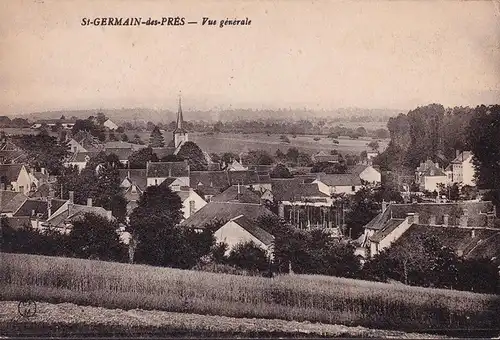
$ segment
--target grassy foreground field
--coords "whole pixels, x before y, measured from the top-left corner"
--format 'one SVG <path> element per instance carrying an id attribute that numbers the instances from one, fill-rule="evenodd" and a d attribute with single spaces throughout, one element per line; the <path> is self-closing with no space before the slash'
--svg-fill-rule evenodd
<path id="1" fill-rule="evenodd" d="M 157 310 L 238 317 L 305 321 L 424 332 L 439 329 L 500 329 L 500 296 L 445 290 L 420 288 L 330 277 L 290 275 L 273 278 L 249 277 L 180 270 L 77 259 L 1 253 L 0 258 L 0 300 L 17 300 L 29 297 L 38 301 L 55 302 L 69 302 L 81 305 L 91 305 L 109 308 Z"/>

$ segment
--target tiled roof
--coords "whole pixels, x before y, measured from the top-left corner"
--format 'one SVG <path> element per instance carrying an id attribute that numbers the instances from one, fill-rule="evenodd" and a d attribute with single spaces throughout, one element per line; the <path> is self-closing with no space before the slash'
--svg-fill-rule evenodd
<path id="1" fill-rule="evenodd" d="M 382 240 L 399 226 L 404 220 L 405 219 L 390 219 L 390 220 L 386 222 L 382 229 L 381 229 L 377 232 L 369 239 L 374 242 L 379 242 Z"/>
<path id="2" fill-rule="evenodd" d="M 362 172 L 368 168 L 370 166 L 361 164 L 359 165 L 349 166 L 347 170 L 348 173 L 359 176 Z"/>
<path id="3" fill-rule="evenodd" d="M 128 178 L 131 182 L 136 184 L 140 189 L 144 191 L 146 189 L 147 185 L 147 170 L 145 169 L 118 169 L 120 178 L 120 184 L 124 179 Z"/>
<path id="4" fill-rule="evenodd" d="M 472 153 L 469 151 L 464 151 L 460 153 L 451 163 L 460 164 L 467 159 L 472 156 Z"/>
<path id="5" fill-rule="evenodd" d="M 35 213 L 35 216 L 39 214 L 39 218 L 42 220 L 46 220 L 48 217 L 48 204 L 47 200 L 31 199 L 27 199 L 19 208 L 13 215 L 13 216 L 17 217 L 22 216 L 26 216 L 31 217 L 33 212 Z M 67 200 L 52 199 L 51 204 L 52 204 L 51 211 L 54 212 L 58 210 Z"/>
<path id="6" fill-rule="evenodd" d="M 97 155 L 99 153 L 94 151 L 92 152 L 78 152 L 73 154 L 68 161 L 69 162 L 71 163 L 74 162 L 80 163 L 87 162 L 87 158 L 89 159 Z"/>
<path id="7" fill-rule="evenodd" d="M 489 256 L 496 252 L 494 249 L 490 249 L 487 243 L 483 244 L 486 246 L 481 247 L 482 243 L 489 239 L 491 241 L 499 238 L 500 230 L 482 229 L 478 229 L 474 231 L 474 237 L 472 237 L 472 230 L 468 228 L 430 226 L 413 224 L 395 243 L 406 246 L 410 246 L 415 243 L 416 238 L 423 236 L 433 236 L 438 238 L 443 245 L 454 250 L 460 255 L 474 257 L 482 257 L 481 255 Z"/>
<path id="8" fill-rule="evenodd" d="M 117 141 L 109 141 L 104 144 L 105 149 L 116 149 L 120 148 L 125 149 L 131 149 L 135 151 L 139 150 L 148 146 L 130 143 L 129 142 Z"/>
<path id="9" fill-rule="evenodd" d="M 258 204 L 260 203 L 260 199 L 259 195 L 258 195 L 247 188 L 242 186 L 233 185 L 221 193 L 211 199 L 212 202 L 228 202 L 235 201 L 243 203 L 253 203 Z"/>
<path id="10" fill-rule="evenodd" d="M 8 190 L 0 190 L 0 212 L 3 213 L 15 212 L 24 202 L 28 197 L 22 193 Z"/>
<path id="11" fill-rule="evenodd" d="M 467 202 L 445 203 L 424 203 L 402 204 L 390 204 L 387 208 L 385 212 L 378 215 L 367 224 L 364 228 L 380 230 L 390 218 L 404 219 L 410 213 L 419 213 L 419 223 L 425 225 L 430 223 L 430 218 L 432 215 L 436 218 L 435 222 L 438 226 L 444 224 L 444 215 L 448 214 L 448 225 L 459 225 L 459 221 L 465 210 L 467 211 L 468 219 L 467 225 L 471 227 L 481 227 L 487 225 L 486 216 L 480 213 L 493 212 L 493 203 L 485 201 L 478 202 Z"/>
<path id="12" fill-rule="evenodd" d="M 151 162 L 147 163 L 147 178 L 156 177 L 189 177 L 189 167 L 188 162 L 182 161 L 180 162 Z"/>
<path id="13" fill-rule="evenodd" d="M 274 166 L 275 165 L 248 165 L 248 170 L 251 170 L 256 171 L 260 174 L 261 173 L 269 173 L 273 170 Z"/>
<path id="14" fill-rule="evenodd" d="M 258 184 L 259 182 L 259 178 L 256 171 L 243 170 L 241 171 L 228 171 L 229 182 L 233 185 L 240 183 L 238 184 L 245 184 L 243 185 L 252 184 Z"/>
<path id="15" fill-rule="evenodd" d="M 225 189 L 230 186 L 230 182 L 228 172 L 224 171 L 190 171 L 190 186 L 195 189 L 198 188 L 202 190 L 212 187 L 212 188 Z"/>
<path id="16" fill-rule="evenodd" d="M 500 229 L 498 232 L 486 238 L 482 238 L 482 242 L 479 242 L 473 247 L 470 250 L 466 255 L 466 257 L 471 258 L 482 258 L 495 259 L 494 261 L 500 265 Z M 477 235 L 478 230 L 475 234 Z"/>
<path id="17" fill-rule="evenodd" d="M 22 164 L 0 164 L 0 177 L 4 177 L 7 181 L 6 185 L 16 181 L 23 166 Z"/>
<path id="18" fill-rule="evenodd" d="M 124 195 L 124 196 L 127 200 L 127 201 L 131 202 L 139 200 L 140 197 L 143 191 L 139 188 L 136 185 L 136 189 L 134 193 L 133 190 L 133 185 L 131 186 L 125 190 Z"/>
<path id="19" fill-rule="evenodd" d="M 272 187 L 272 191 L 274 198 L 278 201 L 301 201 L 310 198 L 327 198 L 330 196 L 319 191 L 317 183 L 303 183 L 303 178 L 295 178 L 288 181 L 273 181 Z"/>
<path id="20" fill-rule="evenodd" d="M 202 228 L 216 220 L 228 221 L 233 218 L 244 215 L 248 218 L 255 220 L 263 216 L 276 216 L 263 205 L 246 203 L 224 202 L 210 202 L 181 223 L 182 226 L 186 226 L 198 228 Z"/>
<path id="21" fill-rule="evenodd" d="M 26 159 L 26 153 L 20 150 L 0 150 L 0 162 L 7 163 L 11 163 L 9 162 L 16 163 L 23 163 Z"/>
<path id="22" fill-rule="evenodd" d="M 248 218 L 244 215 L 242 215 L 232 219 L 232 221 L 236 223 L 260 241 L 267 246 L 271 245 L 273 243 L 274 239 L 273 235 L 272 235 L 263 229 L 256 225 L 256 223 Z"/>
<path id="23" fill-rule="evenodd" d="M 339 155 L 331 155 L 327 154 L 323 151 L 320 151 L 320 152 L 314 155 L 313 156 L 313 160 L 316 162 L 338 162 L 339 160 Z"/>
<path id="24" fill-rule="evenodd" d="M 52 215 L 50 219 L 46 222 L 54 226 L 58 226 L 67 221 L 72 221 L 75 217 L 80 216 L 86 213 L 92 213 L 103 217 L 107 217 L 108 213 L 104 208 L 100 207 L 83 205 L 73 204 L 68 204 L 68 208 L 56 215 Z M 51 210 L 56 212 L 56 209 Z"/>
<path id="25" fill-rule="evenodd" d="M 132 155 L 137 150 L 130 148 L 107 148 L 106 147 L 105 152 L 108 155 L 113 154 L 117 156 L 120 161 L 127 161 L 131 154 Z"/>
<path id="26" fill-rule="evenodd" d="M 318 180 L 327 185 L 332 187 L 337 186 L 362 186 L 361 180 L 358 175 L 348 173 L 344 174 L 326 174 L 320 173 L 322 174 L 318 174 Z"/>
<path id="27" fill-rule="evenodd" d="M 425 161 L 427 162 L 421 163 L 419 167 L 417 167 L 417 172 L 418 172 L 423 176 L 429 177 L 434 176 L 446 176 L 442 169 L 441 169 L 434 163 L 430 160 Z"/>

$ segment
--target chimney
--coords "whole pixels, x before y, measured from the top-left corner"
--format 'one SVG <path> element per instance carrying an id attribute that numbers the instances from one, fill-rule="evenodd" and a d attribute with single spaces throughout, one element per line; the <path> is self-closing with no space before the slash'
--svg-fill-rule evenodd
<path id="1" fill-rule="evenodd" d="M 456 158 L 458 158 L 460 154 L 460 152 L 457 148 L 455 151 L 456 151 Z"/>
<path id="2" fill-rule="evenodd" d="M 87 198 L 87 205 L 88 207 L 92 207 L 92 198 Z"/>
<path id="3" fill-rule="evenodd" d="M 467 227 L 468 221 L 468 214 L 467 209 L 465 209 L 463 210 L 463 214 L 459 219 L 459 223 L 461 227 Z"/>
<path id="4" fill-rule="evenodd" d="M 414 221 L 415 221 L 414 215 L 416 214 L 412 213 L 407 213 L 407 219 L 409 224 L 411 225 L 415 223 Z"/>
<path id="5" fill-rule="evenodd" d="M 419 224 L 419 215 L 418 213 L 414 213 L 413 219 L 413 223 L 415 224 Z"/>
<path id="6" fill-rule="evenodd" d="M 74 204 L 74 191 L 69 191 L 69 202 L 70 204 Z"/>
<path id="7" fill-rule="evenodd" d="M 52 213 L 52 208 L 51 210 L 52 202 L 52 201 L 50 197 L 49 197 L 47 201 L 47 219 L 49 219 L 51 217 Z"/>
<path id="8" fill-rule="evenodd" d="M 45 175 L 46 173 L 46 169 L 45 168 L 41 168 L 41 173 Z"/>
<path id="9" fill-rule="evenodd" d="M 471 233 L 471 237 L 474 238 L 475 236 L 475 229 L 472 229 Z"/>
<path id="10" fill-rule="evenodd" d="M 113 216 L 112 215 L 112 211 L 106 211 L 107 215 L 106 213 L 106 216 L 108 220 L 112 220 Z"/>
<path id="11" fill-rule="evenodd" d="M 33 208 L 31 211 L 31 215 L 32 217 L 35 216 L 35 211 Z"/>
<path id="12" fill-rule="evenodd" d="M 430 215 L 429 219 L 429 223 L 427 224 L 432 225 L 436 225 L 436 215 L 432 214 L 433 215 Z"/>
<path id="13" fill-rule="evenodd" d="M 169 165 L 168 177 L 172 177 L 172 170 L 170 164 Z"/>
<path id="14" fill-rule="evenodd" d="M 443 224 L 444 226 L 448 226 L 449 224 L 449 216 L 448 214 L 444 214 L 443 217 Z"/>

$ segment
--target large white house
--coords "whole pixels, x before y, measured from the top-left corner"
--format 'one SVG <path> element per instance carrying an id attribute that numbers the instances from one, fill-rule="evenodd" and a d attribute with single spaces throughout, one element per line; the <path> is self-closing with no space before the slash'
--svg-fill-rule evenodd
<path id="1" fill-rule="evenodd" d="M 446 169 L 446 173 L 448 178 L 449 183 L 456 183 L 464 185 L 475 186 L 475 169 L 473 163 L 472 164 L 473 154 L 469 151 L 464 151 L 456 154 L 456 158 L 450 163 Z"/>
<path id="2" fill-rule="evenodd" d="M 435 191 L 439 191 L 439 184 L 445 184 L 449 183 L 448 178 L 445 172 L 440 168 L 438 163 L 434 163 L 430 160 L 425 161 L 427 162 L 422 162 L 419 167 L 417 167 L 415 174 L 415 181 L 419 186 L 420 190 Z"/>

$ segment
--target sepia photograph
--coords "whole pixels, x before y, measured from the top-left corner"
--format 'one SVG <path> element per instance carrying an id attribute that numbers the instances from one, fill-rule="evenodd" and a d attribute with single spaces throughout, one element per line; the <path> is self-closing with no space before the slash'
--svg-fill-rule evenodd
<path id="1" fill-rule="evenodd" d="M 477 338 L 500 339 L 500 0 L 275 0 L 1 0 L 0 15 L 0 339 L 35 338 L 389 338 L 422 339 Z"/>

